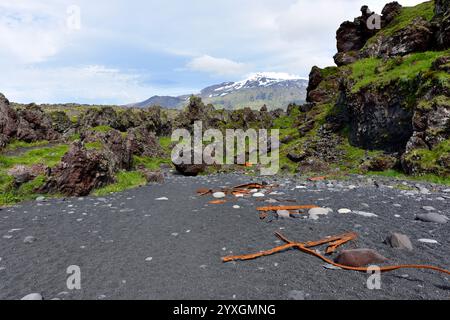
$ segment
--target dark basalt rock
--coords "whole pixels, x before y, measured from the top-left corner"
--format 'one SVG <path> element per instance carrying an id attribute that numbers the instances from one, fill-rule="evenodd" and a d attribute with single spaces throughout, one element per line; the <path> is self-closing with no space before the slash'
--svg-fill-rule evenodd
<path id="1" fill-rule="evenodd" d="M 400 14 L 402 7 L 397 1 L 386 4 L 382 11 L 382 28 L 390 23 Z"/>
<path id="2" fill-rule="evenodd" d="M 173 163 L 177 171 L 181 174 L 185 176 L 198 176 L 198 175 L 203 173 L 206 171 L 207 165 L 204 163 L 200 164 L 196 164 L 183 163 L 179 164 Z M 194 153 L 192 153 L 192 158 L 192 163 L 194 162 Z"/>
<path id="3" fill-rule="evenodd" d="M 406 100 L 398 88 L 395 85 L 381 89 L 373 87 L 363 89 L 356 93 L 347 94 L 347 106 L 350 125 L 350 141 L 352 145 L 372 150 L 376 149 L 383 150 L 390 152 L 396 152 L 404 150 L 408 141 L 413 134 L 412 117 L 413 119 L 413 110 L 402 103 Z"/>
<path id="4" fill-rule="evenodd" d="M 19 108 L 17 112 L 18 116 L 18 121 L 16 137 L 19 140 L 27 142 L 34 142 L 43 140 L 52 141 L 61 139 L 61 135 L 53 129 L 52 120 L 47 114 L 46 115 L 40 107 L 33 104 L 21 108 Z"/>
<path id="5" fill-rule="evenodd" d="M 17 114 L 11 107 L 9 102 L 4 95 L 0 94 L 0 150 L 6 146 L 11 139 L 16 135 L 17 129 Z"/>
<path id="6" fill-rule="evenodd" d="M 65 154 L 60 164 L 55 168 L 51 170 L 51 174 L 46 183 L 40 190 L 40 192 L 51 193 L 60 193 L 69 196 L 87 196 L 93 189 L 101 187 L 113 182 L 114 180 L 109 160 L 105 154 L 96 150 L 86 150 L 80 142 L 74 142 L 68 153 Z"/>
<path id="7" fill-rule="evenodd" d="M 127 138 L 126 138 L 131 154 L 140 156 L 153 157 L 161 158 L 165 156 L 165 152 L 160 145 L 158 140 L 155 134 L 149 130 L 146 126 L 142 126 L 130 129 L 127 133 Z"/>

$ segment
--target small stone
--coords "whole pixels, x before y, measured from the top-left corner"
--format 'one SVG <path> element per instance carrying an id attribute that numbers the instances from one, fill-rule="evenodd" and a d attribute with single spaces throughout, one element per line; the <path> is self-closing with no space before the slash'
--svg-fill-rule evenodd
<path id="1" fill-rule="evenodd" d="M 235 205 L 234 204 L 233 209 L 240 209 L 240 206 L 239 205 Z"/>
<path id="2" fill-rule="evenodd" d="M 344 209 L 340 209 L 339 208 L 338 213 L 343 214 L 348 214 L 352 212 L 352 210 L 343 208 Z"/>
<path id="3" fill-rule="evenodd" d="M 430 194 L 430 192 L 427 188 L 419 186 L 416 188 L 418 188 L 420 193 L 423 194 L 428 195 L 426 194 Z"/>
<path id="4" fill-rule="evenodd" d="M 144 260 L 147 262 L 149 262 L 153 260 L 153 257 L 148 257 Z"/>
<path id="5" fill-rule="evenodd" d="M 424 205 L 423 210 L 430 212 L 431 211 L 436 211 L 436 209 L 434 207 L 430 206 L 425 206 Z"/>
<path id="6" fill-rule="evenodd" d="M 427 214 L 420 214 L 416 215 L 416 220 L 420 220 L 426 222 L 438 223 L 442 224 L 446 224 L 449 220 L 450 219 L 443 215 L 433 212 L 431 212 Z"/>
<path id="7" fill-rule="evenodd" d="M 356 249 L 352 250 L 346 250 L 342 251 L 336 259 L 335 262 L 342 265 L 354 267 L 361 267 L 377 263 L 382 263 L 387 261 L 387 259 L 375 251 L 371 249 Z"/>
<path id="8" fill-rule="evenodd" d="M 38 202 L 42 202 L 46 200 L 47 199 L 43 196 L 40 196 L 36 198 L 37 203 Z"/>
<path id="9" fill-rule="evenodd" d="M 259 197 L 260 198 L 265 196 L 265 194 L 261 193 L 255 193 L 254 192 L 253 197 L 257 197 L 258 198 Z"/>
<path id="10" fill-rule="evenodd" d="M 438 244 L 438 241 L 431 239 L 419 239 L 418 241 L 422 243 L 431 244 Z"/>
<path id="11" fill-rule="evenodd" d="M 277 212 L 277 216 L 280 218 L 290 218 L 290 214 L 288 210 L 278 210 Z"/>
<path id="12" fill-rule="evenodd" d="M 305 300 L 306 296 L 304 292 L 303 291 L 293 290 L 288 293 L 288 300 L 295 300 L 299 301 L 301 300 Z"/>
<path id="13" fill-rule="evenodd" d="M 37 293 L 34 293 L 27 295 L 22 298 L 21 300 L 26 300 L 30 301 L 33 300 L 38 301 L 43 300 L 43 298 L 41 294 Z"/>
<path id="14" fill-rule="evenodd" d="M 166 197 L 163 197 L 155 199 L 157 201 L 166 201 L 170 200 Z"/>
<path id="15" fill-rule="evenodd" d="M 225 198 L 226 196 L 226 194 L 222 192 L 217 192 L 213 194 L 213 197 L 217 199 Z"/>
<path id="16" fill-rule="evenodd" d="M 397 233 L 391 233 L 393 234 L 389 235 L 385 241 L 385 243 L 390 245 L 392 248 L 396 248 L 396 249 L 413 251 L 413 246 L 409 237 L 403 234 Z"/>
<path id="17" fill-rule="evenodd" d="M 336 266 L 331 264 L 327 264 L 323 265 L 324 268 L 330 270 L 342 270 L 342 268 Z"/>
<path id="18" fill-rule="evenodd" d="M 310 209 L 308 213 L 309 213 L 310 217 L 311 215 L 318 216 L 323 215 L 327 215 L 332 212 L 333 212 L 333 210 L 329 208 L 313 208 L 311 209 Z"/>
<path id="19" fill-rule="evenodd" d="M 35 237 L 31 236 L 27 236 L 24 240 L 23 242 L 26 244 L 30 244 L 35 242 L 36 241 L 38 240 Z"/>
<path id="20" fill-rule="evenodd" d="M 377 214 L 361 211 L 353 211 L 353 213 L 354 213 L 361 216 L 366 217 L 378 217 L 378 215 L 375 215 Z"/>
<path id="21" fill-rule="evenodd" d="M 450 189 L 446 189 L 442 191 L 445 193 L 450 193 Z"/>

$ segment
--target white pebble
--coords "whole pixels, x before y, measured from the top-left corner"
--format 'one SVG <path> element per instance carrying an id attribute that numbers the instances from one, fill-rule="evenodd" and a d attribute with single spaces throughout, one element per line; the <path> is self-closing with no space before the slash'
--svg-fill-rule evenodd
<path id="1" fill-rule="evenodd" d="M 226 194 L 222 192 L 217 192 L 213 194 L 213 197 L 217 199 L 224 198 L 226 197 Z"/>
<path id="2" fill-rule="evenodd" d="M 438 244 L 438 241 L 430 239 L 419 239 L 418 241 L 422 243 L 433 244 Z"/>

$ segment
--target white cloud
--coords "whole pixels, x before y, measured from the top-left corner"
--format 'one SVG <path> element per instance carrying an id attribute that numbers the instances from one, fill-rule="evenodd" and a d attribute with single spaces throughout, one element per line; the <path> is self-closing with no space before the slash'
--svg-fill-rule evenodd
<path id="1" fill-rule="evenodd" d="M 217 58 L 207 55 L 202 56 L 192 59 L 187 65 L 188 70 L 204 72 L 219 75 L 242 75 L 246 71 L 247 67 L 245 64 L 233 61 L 228 59 L 222 58 Z"/>
<path id="2" fill-rule="evenodd" d="M 4 60 L 8 60 L 8 63 L 14 62 L 23 63 L 35 63 L 44 61 L 48 58 L 57 54 L 60 49 L 64 47 L 68 34 L 65 24 L 66 15 L 65 6 L 57 5 L 51 1 L 46 4 L 28 0 L 20 1 L 7 1 L 1 0 L 0 3 L 0 41 L 1 45 L 0 50 L 0 58 Z"/>
<path id="3" fill-rule="evenodd" d="M 12 101 L 26 103 L 34 102 L 39 103 L 57 103 L 70 102 L 116 104 L 125 104 L 144 100 L 153 95 L 160 94 L 165 94 L 164 89 L 152 87 L 143 81 L 143 76 L 136 72 L 131 71 L 125 72 L 120 70 L 99 65 L 88 65 L 90 66 L 51 68 L 45 68 L 29 67 L 18 70 L 3 70 L 3 74 L 0 80 L 0 86 L 4 94 Z M 191 88 L 181 88 L 177 94 L 183 93 Z M 167 94 L 174 92 L 173 87 Z"/>

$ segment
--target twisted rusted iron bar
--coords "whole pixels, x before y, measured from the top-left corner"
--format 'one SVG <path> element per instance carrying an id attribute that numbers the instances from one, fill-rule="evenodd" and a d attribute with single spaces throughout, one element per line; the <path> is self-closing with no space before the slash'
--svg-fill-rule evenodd
<path id="1" fill-rule="evenodd" d="M 277 237 L 286 242 L 286 244 L 266 251 L 262 251 L 258 253 L 236 256 L 230 256 L 222 258 L 222 262 L 227 262 L 241 260 L 250 260 L 265 256 L 273 255 L 273 254 L 285 251 L 289 249 L 294 248 L 314 256 L 331 265 L 347 270 L 362 272 L 367 272 L 371 269 L 367 267 L 353 267 L 339 264 L 315 251 L 310 248 L 326 244 L 329 244 L 326 251 L 327 254 L 334 252 L 338 247 L 357 238 L 357 234 L 353 232 L 337 236 L 331 237 L 314 242 L 300 243 L 293 242 L 289 240 L 280 233 L 276 233 Z M 450 275 L 450 271 L 445 269 L 433 266 L 411 264 L 413 265 L 401 265 L 380 267 L 380 272 L 388 272 L 403 269 L 427 269 L 436 271 Z"/>

